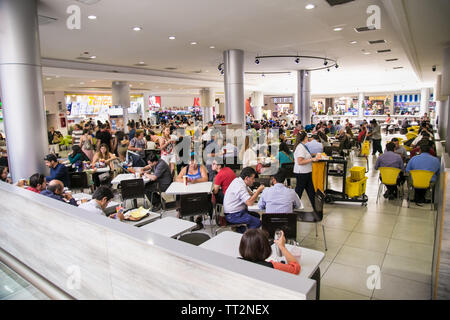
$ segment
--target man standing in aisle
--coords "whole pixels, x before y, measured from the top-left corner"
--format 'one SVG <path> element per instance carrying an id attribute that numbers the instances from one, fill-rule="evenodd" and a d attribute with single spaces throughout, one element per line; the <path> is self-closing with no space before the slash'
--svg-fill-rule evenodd
<path id="1" fill-rule="evenodd" d="M 375 156 L 378 151 L 380 155 L 383 153 L 381 143 L 381 131 L 380 127 L 375 119 L 374 118 L 371 122 L 372 126 L 372 130 L 367 136 L 372 138 L 373 144 L 373 151 L 372 155 Z"/>

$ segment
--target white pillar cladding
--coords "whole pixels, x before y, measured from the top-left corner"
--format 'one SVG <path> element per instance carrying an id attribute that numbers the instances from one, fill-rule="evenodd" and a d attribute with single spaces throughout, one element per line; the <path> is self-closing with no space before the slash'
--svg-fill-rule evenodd
<path id="1" fill-rule="evenodd" d="M 146 90 L 143 94 L 144 104 L 143 103 L 143 108 L 142 112 L 143 120 L 147 121 L 148 120 L 146 119 L 150 117 L 149 112 L 149 101 L 151 94 L 151 92 L 147 91 Z"/>
<path id="2" fill-rule="evenodd" d="M 264 105 L 264 96 L 263 92 L 259 91 L 256 91 L 252 93 L 251 98 L 251 104 L 254 109 L 254 113 L 255 119 L 260 120 L 262 119 L 262 108 Z"/>
<path id="3" fill-rule="evenodd" d="M 213 121 L 213 108 L 215 105 L 215 90 L 212 88 L 205 88 L 201 90 L 201 99 L 200 104 L 203 110 L 203 122 L 206 126 L 206 122 Z"/>
<path id="4" fill-rule="evenodd" d="M 430 93 L 430 89 L 428 88 L 422 88 L 421 91 L 420 110 L 420 116 L 423 116 L 426 112 L 429 117 L 429 107 Z"/>
<path id="5" fill-rule="evenodd" d="M 47 169 L 43 160 L 48 151 L 48 145 L 46 119 L 44 107 L 39 33 L 37 11 L 37 2 L 28 0 L 0 0 L 0 81 L 1 85 L 5 132 L 7 137 L 9 168 L 14 183 L 22 178 L 28 178 L 35 173 L 45 173 Z"/>
<path id="6" fill-rule="evenodd" d="M 125 131 L 127 128 L 126 126 L 128 122 L 129 118 L 128 113 L 128 109 L 130 106 L 130 90 L 128 82 L 124 81 L 113 81 L 112 84 L 112 105 L 115 105 L 122 106 L 123 110 L 124 127 Z"/>
<path id="7" fill-rule="evenodd" d="M 363 110 L 364 102 L 364 93 L 359 93 L 358 98 L 358 115 L 360 119 L 364 118 L 364 108 Z M 393 102 L 394 101 L 390 102 L 393 103 Z"/>
<path id="8" fill-rule="evenodd" d="M 233 124 L 241 124 L 244 129 L 245 122 L 245 110 L 244 87 L 244 51 L 237 49 L 225 50 L 223 54 L 224 62 L 224 80 L 226 121 Z"/>
<path id="9" fill-rule="evenodd" d="M 450 46 L 444 49 L 443 65 L 442 72 L 441 95 L 443 96 L 447 96 L 446 97 L 450 96 Z"/>
<path id="10" fill-rule="evenodd" d="M 297 88 L 295 97 L 296 99 L 296 104 L 298 112 L 298 116 L 299 120 L 301 120 L 303 125 L 311 124 L 311 92 L 310 88 L 311 78 L 311 73 L 305 70 L 297 70 Z"/>

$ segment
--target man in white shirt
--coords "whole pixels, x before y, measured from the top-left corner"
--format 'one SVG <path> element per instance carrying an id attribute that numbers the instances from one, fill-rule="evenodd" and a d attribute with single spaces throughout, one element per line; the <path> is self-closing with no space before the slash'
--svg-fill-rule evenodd
<path id="1" fill-rule="evenodd" d="M 275 175 L 271 177 L 271 183 L 273 186 L 264 190 L 261 195 L 258 205 L 260 209 L 266 209 L 266 213 L 292 213 L 295 208 L 301 208 L 301 203 L 299 197 L 293 189 L 288 188 L 284 185 L 285 177 L 284 172 L 280 169 Z"/>
<path id="2" fill-rule="evenodd" d="M 248 211 L 248 206 L 252 206 L 261 192 L 263 191 L 265 185 L 260 185 L 258 189 L 253 194 L 249 188 L 254 184 L 256 172 L 252 167 L 245 167 L 241 172 L 240 177 L 233 180 L 226 192 L 223 202 L 225 218 L 230 224 L 238 224 L 243 223 L 247 224 L 247 227 L 251 229 L 260 227 L 261 225 L 259 214 L 255 213 L 253 214 Z M 242 233 L 245 231 L 238 227 L 237 231 Z"/>
<path id="3" fill-rule="evenodd" d="M 90 212 L 105 216 L 105 210 L 108 204 L 114 197 L 114 195 L 110 188 L 105 186 L 101 186 L 96 189 L 92 196 L 92 200 L 89 201 L 78 206 L 78 207 L 86 210 Z M 122 221 L 124 218 L 123 213 L 118 213 L 117 216 Z M 109 216 L 111 218 L 116 219 L 116 213 Z"/>

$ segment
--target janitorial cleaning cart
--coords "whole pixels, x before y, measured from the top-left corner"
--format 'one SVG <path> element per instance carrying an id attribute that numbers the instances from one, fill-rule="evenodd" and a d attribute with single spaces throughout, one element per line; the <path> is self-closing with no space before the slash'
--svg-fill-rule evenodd
<path id="1" fill-rule="evenodd" d="M 350 169 L 351 176 L 347 177 L 347 159 L 340 157 L 329 157 L 331 158 L 318 160 L 322 162 L 326 162 L 325 171 L 325 203 L 340 202 L 360 202 L 362 206 L 367 206 L 368 197 L 365 194 L 367 179 L 365 176 L 366 168 L 362 167 L 354 167 Z M 340 191 L 330 189 L 328 179 L 329 176 L 342 177 L 342 190 Z M 339 164 L 338 169 L 333 169 L 331 164 Z"/>

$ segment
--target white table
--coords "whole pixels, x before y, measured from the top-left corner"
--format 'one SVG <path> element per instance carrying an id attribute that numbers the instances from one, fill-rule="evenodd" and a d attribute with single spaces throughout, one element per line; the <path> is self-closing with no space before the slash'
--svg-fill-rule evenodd
<path id="1" fill-rule="evenodd" d="M 229 231 L 225 231 L 200 245 L 200 247 L 220 253 L 237 258 L 241 257 L 239 253 L 239 247 L 242 236 L 242 234 Z M 301 276 L 310 278 L 317 269 L 324 258 L 325 254 L 323 252 L 301 247 L 301 256 L 299 260 L 301 268 L 299 275 Z M 268 261 L 272 260 L 277 261 L 276 252 L 275 248 L 276 244 L 272 244 L 272 255 L 266 260 Z M 290 252 L 294 246 L 286 244 L 286 247 Z"/>
<path id="2" fill-rule="evenodd" d="M 139 221 L 123 220 L 124 223 L 132 225 L 136 227 L 141 227 L 150 223 L 158 219 L 160 219 L 161 215 L 161 214 L 153 212 L 149 212 L 149 215 L 146 217 Z"/>
<path id="3" fill-rule="evenodd" d="M 150 231 L 165 236 L 174 238 L 183 233 L 192 230 L 197 224 L 193 222 L 185 220 L 172 217 L 168 217 L 161 219 L 147 225 L 141 228 L 143 230 Z"/>
<path id="4" fill-rule="evenodd" d="M 118 184 L 122 181 L 127 180 L 137 179 L 135 175 L 136 174 L 118 174 L 111 182 L 111 184 Z M 150 180 L 146 178 L 140 178 L 144 180 L 144 184 L 148 183 Z"/>
<path id="5" fill-rule="evenodd" d="M 178 195 L 184 194 L 203 193 L 211 193 L 213 184 L 212 182 L 205 182 L 193 184 L 188 184 L 187 186 L 180 182 L 172 182 L 168 189 L 164 192 L 167 194 Z"/>

